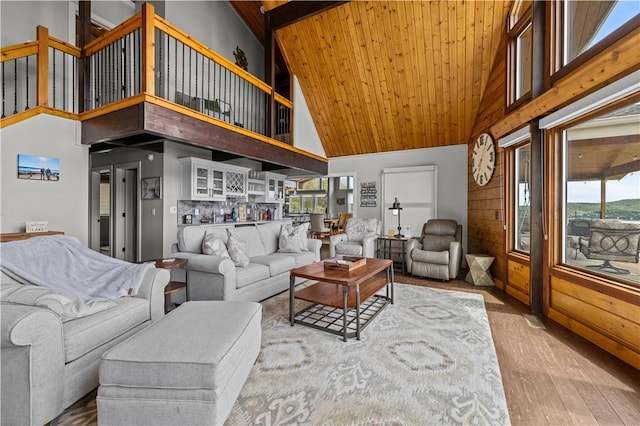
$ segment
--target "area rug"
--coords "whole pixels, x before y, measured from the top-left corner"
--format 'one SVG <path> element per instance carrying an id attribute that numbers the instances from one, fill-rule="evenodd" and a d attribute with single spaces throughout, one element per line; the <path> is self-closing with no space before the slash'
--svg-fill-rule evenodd
<path id="1" fill-rule="evenodd" d="M 360 425 L 364 424 L 411 425 L 506 425 L 510 423 L 501 376 L 482 295 L 397 284 L 395 288 L 395 304 L 387 306 L 363 332 L 361 340 L 351 339 L 346 343 L 338 336 L 297 324 L 291 328 L 288 319 L 288 292 L 263 302 L 263 321 L 262 350 L 225 425 Z"/>

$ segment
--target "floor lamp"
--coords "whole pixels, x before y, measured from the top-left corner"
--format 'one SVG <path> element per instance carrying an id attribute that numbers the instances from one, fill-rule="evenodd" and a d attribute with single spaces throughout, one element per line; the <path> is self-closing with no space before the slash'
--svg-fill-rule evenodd
<path id="1" fill-rule="evenodd" d="M 402 209 L 398 200 L 396 196 L 393 205 L 388 209 L 391 210 L 393 215 L 398 217 L 398 233 L 393 237 L 398 238 L 403 238 L 404 236 L 401 232 L 402 226 L 401 228 L 400 217 L 400 212 Z"/>

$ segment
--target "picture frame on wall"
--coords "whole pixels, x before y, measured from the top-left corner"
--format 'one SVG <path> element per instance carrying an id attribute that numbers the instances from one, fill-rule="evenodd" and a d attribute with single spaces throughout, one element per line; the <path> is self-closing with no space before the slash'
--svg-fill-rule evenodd
<path id="1" fill-rule="evenodd" d="M 161 199 L 161 177 L 150 177 L 148 178 L 142 178 L 141 193 L 141 199 L 146 200 Z"/>
<path id="2" fill-rule="evenodd" d="M 18 154 L 17 164 L 17 177 L 20 179 L 47 181 L 60 181 L 60 159 L 35 155 L 25 154 Z"/>

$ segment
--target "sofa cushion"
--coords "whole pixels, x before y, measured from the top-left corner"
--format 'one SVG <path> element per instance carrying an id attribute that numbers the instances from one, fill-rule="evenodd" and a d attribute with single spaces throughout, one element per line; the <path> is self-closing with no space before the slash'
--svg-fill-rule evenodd
<path id="1" fill-rule="evenodd" d="M 431 251 L 425 250 L 415 249 L 411 251 L 411 257 L 414 262 L 423 263 L 437 264 L 444 265 L 448 265 L 449 261 L 449 250 L 441 251 Z"/>
<path id="2" fill-rule="evenodd" d="M 308 250 L 307 245 L 307 234 L 309 223 L 305 223 L 299 225 L 283 224 L 281 228 L 278 240 L 278 252 L 285 253 L 297 253 Z"/>
<path id="3" fill-rule="evenodd" d="M 214 255 L 220 257 L 226 258 L 230 258 L 227 248 L 223 240 L 211 232 L 206 232 L 203 241 L 202 246 L 202 250 L 203 254 L 210 255 Z"/>
<path id="4" fill-rule="evenodd" d="M 202 253 L 202 244 L 205 234 L 208 232 L 219 238 L 226 244 L 227 240 L 227 227 L 223 226 L 185 226 L 178 229 L 177 237 L 178 247 L 181 252 Z"/>
<path id="5" fill-rule="evenodd" d="M 254 283 L 258 281 L 268 279 L 270 276 L 269 268 L 268 266 L 256 263 L 249 263 L 246 267 L 242 268 L 236 268 L 236 288 L 241 288 Z"/>
<path id="6" fill-rule="evenodd" d="M 91 315 L 116 306 L 116 303 L 111 300 L 97 300 L 85 301 L 80 297 L 39 286 L 14 283 L 15 284 L 2 284 L 0 294 L 0 299 L 3 303 L 7 303 L 41 307 L 48 309 L 58 314 L 63 322 Z"/>
<path id="7" fill-rule="evenodd" d="M 278 239 L 280 234 L 280 230 L 284 223 L 279 221 L 276 221 L 257 225 L 257 229 L 261 239 L 261 241 L 265 250 L 265 254 L 268 254 L 276 252 L 278 248 Z"/>
<path id="8" fill-rule="evenodd" d="M 243 240 L 231 235 L 230 234 L 227 245 L 228 252 L 232 260 L 236 266 L 245 267 L 249 264 L 249 254 L 248 250 L 247 245 Z"/>
<path id="9" fill-rule="evenodd" d="M 273 256 L 289 257 L 293 259 L 295 263 L 295 267 L 303 266 L 312 263 L 316 260 L 315 257 L 315 253 L 311 251 L 304 251 L 299 253 L 275 253 Z"/>
<path id="10" fill-rule="evenodd" d="M 145 299 L 134 297 L 124 297 L 113 300 L 116 306 L 98 313 L 64 323 L 64 340 L 65 362 L 70 362 L 79 358 L 94 349 L 134 328 L 143 323 L 150 320 L 149 301 Z"/>
<path id="11" fill-rule="evenodd" d="M 377 234 L 378 220 L 374 218 L 365 219 L 361 218 L 353 218 L 348 220 L 346 225 L 345 232 L 347 235 L 348 240 L 352 241 L 361 242 L 364 238 L 374 236 Z"/>
<path id="12" fill-rule="evenodd" d="M 271 255 L 258 256 L 251 258 L 251 262 L 261 264 L 269 267 L 269 272 L 272 277 L 291 270 L 296 266 L 295 259 L 291 256 L 279 256 L 276 254 L 269 254 Z"/>
<path id="13" fill-rule="evenodd" d="M 446 235 L 441 236 L 439 235 L 426 235 L 423 239 L 422 245 L 424 250 L 433 251 L 435 252 L 448 251 L 450 246 L 450 243 L 455 241 L 455 237 Z"/>
<path id="14" fill-rule="evenodd" d="M 248 250 L 249 258 L 268 254 L 263 244 L 258 231 L 257 226 L 242 226 L 235 228 L 228 228 L 228 234 L 237 238 L 245 242 Z"/>
<path id="15" fill-rule="evenodd" d="M 336 244 L 336 252 L 339 252 L 340 254 L 347 255 L 362 256 L 363 252 L 363 247 L 361 242 L 353 241 L 347 241 L 340 243 Z"/>

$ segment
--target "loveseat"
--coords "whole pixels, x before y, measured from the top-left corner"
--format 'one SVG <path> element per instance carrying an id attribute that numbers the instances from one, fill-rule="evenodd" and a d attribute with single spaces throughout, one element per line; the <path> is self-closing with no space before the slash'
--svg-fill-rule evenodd
<path id="1" fill-rule="evenodd" d="M 98 386 L 98 372 L 101 356 L 107 350 L 164 316 L 164 288 L 169 280 L 169 271 L 157 269 L 150 265 L 133 265 L 137 290 L 130 296 L 87 302 L 82 298 L 38 285 L 32 285 L 14 271 L 7 269 L 10 251 L 23 241 L 0 244 L 2 253 L 1 355 L 1 425 L 40 425 L 49 422 L 80 398 Z M 44 265 L 52 277 L 59 277 L 56 268 L 63 272 L 70 268 L 69 262 L 76 259 L 85 264 L 85 256 L 92 259 L 90 264 L 96 266 L 103 258 L 111 270 L 116 260 L 99 254 L 81 245 L 79 241 L 71 239 L 75 258 L 65 253 L 56 261 L 57 251 L 48 246 L 45 250 L 53 253 L 54 264 Z M 34 238 L 28 241 L 59 238 L 54 236 Z M 31 262 L 38 263 L 38 253 L 34 252 Z"/>
<path id="2" fill-rule="evenodd" d="M 172 246 L 172 257 L 187 259 L 186 270 L 187 294 L 188 300 L 230 300 L 261 301 L 289 288 L 289 271 L 294 268 L 306 265 L 320 260 L 321 240 L 307 238 L 308 224 L 294 225 L 287 221 L 277 221 L 258 224 L 251 224 L 240 226 L 208 225 L 183 227 L 178 230 L 177 243 Z M 237 261 L 238 255 L 234 255 L 236 242 L 244 249 L 247 260 L 245 264 Z M 291 247 L 289 237 L 298 243 Z"/>

